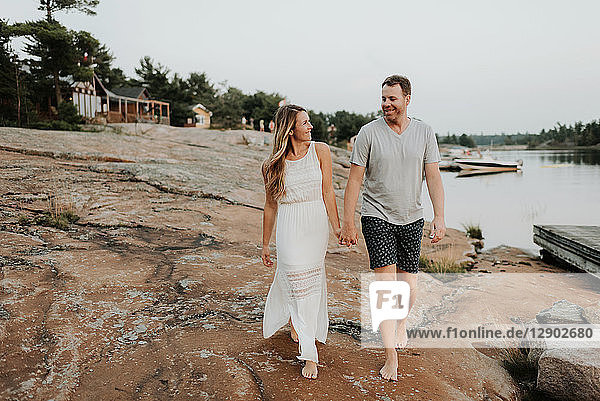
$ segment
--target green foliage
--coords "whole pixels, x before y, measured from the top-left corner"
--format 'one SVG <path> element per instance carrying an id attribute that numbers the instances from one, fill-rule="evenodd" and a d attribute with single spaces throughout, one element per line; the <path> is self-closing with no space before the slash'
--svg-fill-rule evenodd
<path id="1" fill-rule="evenodd" d="M 228 128 L 234 128 L 241 124 L 241 120 L 242 116 L 246 115 L 249 121 L 249 113 L 246 113 L 244 106 L 247 96 L 240 90 L 230 86 L 227 91 L 216 97 L 212 105 L 213 116 L 211 120 L 215 127 Z"/>
<path id="2" fill-rule="evenodd" d="M 79 131 L 79 126 L 75 124 L 72 124 L 62 120 L 53 120 L 51 121 L 37 121 L 29 124 L 30 128 L 46 130 L 67 131 Z"/>
<path id="3" fill-rule="evenodd" d="M 79 220 L 79 216 L 77 216 L 72 210 L 67 210 L 56 214 L 49 212 L 45 212 L 44 214 L 36 216 L 33 221 L 33 224 L 37 225 L 53 227 L 58 229 L 65 230 L 69 228 L 69 225 Z"/>
<path id="4" fill-rule="evenodd" d="M 327 128 L 328 126 L 327 121 L 327 117 L 324 113 L 320 112 L 318 113 L 314 111 L 310 110 L 308 112 L 311 124 L 312 124 L 313 128 L 311 132 L 313 140 L 323 142 L 329 143 L 330 139 L 328 136 Z"/>
<path id="5" fill-rule="evenodd" d="M 447 257 L 443 257 L 436 260 L 432 260 L 421 255 L 419 259 L 419 269 L 424 272 L 430 273 L 439 280 L 445 282 L 454 280 L 456 278 L 453 274 L 466 272 L 465 267 L 459 264 L 454 260 Z"/>
<path id="6" fill-rule="evenodd" d="M 466 135 L 467 134 L 462 134 L 459 139 L 458 141 L 461 146 L 469 147 L 473 148 L 477 146 L 476 145 L 474 141 L 471 137 Z"/>
<path id="7" fill-rule="evenodd" d="M 357 134 L 361 127 L 375 118 L 374 114 L 363 115 L 344 111 L 338 111 L 328 117 L 328 122 L 336 127 L 336 133 L 335 140 L 338 142 L 344 142 L 348 140 L 353 136 Z"/>
<path id="8" fill-rule="evenodd" d="M 510 135 L 503 133 L 499 135 L 471 135 L 469 136 L 477 146 L 503 145 L 527 145 L 531 148 L 544 144 L 551 146 L 595 146 L 600 144 L 600 120 L 594 120 L 588 123 L 578 122 L 569 126 L 559 123 L 552 129 L 542 129 L 538 135 L 534 134 L 517 132 L 516 134 Z M 456 135 L 448 135 L 440 137 L 439 144 L 458 144 L 460 143 Z"/>
<path id="9" fill-rule="evenodd" d="M 29 57 L 23 61 L 29 66 L 31 80 L 33 84 L 31 92 L 37 94 L 38 98 L 44 98 L 53 93 L 57 105 L 62 103 L 62 92 L 67 91 L 72 79 L 85 81 L 91 79 L 93 72 L 93 65 L 97 67 L 100 74 L 108 74 L 111 70 L 110 64 L 113 58 L 107 48 L 103 45 L 88 32 L 82 31 L 77 32 L 68 29 L 54 19 L 47 21 L 34 21 L 14 24 L 10 28 L 11 35 L 27 38 L 27 41 L 23 50 Z M 83 57 L 87 53 L 87 59 Z"/>
<path id="10" fill-rule="evenodd" d="M 54 13 L 60 11 L 65 11 L 76 10 L 89 15 L 96 15 L 94 8 L 99 4 L 99 0 L 39 0 L 40 4 L 37 10 L 45 11 L 47 20 L 50 21 L 54 19 Z"/>
<path id="11" fill-rule="evenodd" d="M 573 144 L 579 146 L 592 146 L 600 144 L 600 120 L 595 120 L 585 124 L 578 122 L 573 125 L 567 126 L 559 123 L 553 128 L 547 131 L 543 129 L 540 135 L 540 142 L 549 142 L 550 145 L 556 145 Z"/>
<path id="12" fill-rule="evenodd" d="M 6 101 L 0 101 L 0 125 L 12 125 L 16 124 L 17 118 L 17 108 L 10 102 L 5 100 L 12 100 L 16 103 L 17 95 L 17 90 L 16 75 L 18 72 L 18 65 L 12 61 L 17 57 L 10 47 L 10 38 L 11 40 L 10 28 L 4 20 L 0 19 L 0 99 Z"/>
<path id="13" fill-rule="evenodd" d="M 470 238 L 482 240 L 484 238 L 482 234 L 482 231 L 479 225 L 480 224 L 469 223 L 465 223 L 467 224 L 462 224 L 462 226 L 466 232 L 468 237 Z"/>
<path id="14" fill-rule="evenodd" d="M 448 135 L 440 138 L 438 142 L 440 144 L 453 144 L 457 145 L 459 144 L 457 136 L 453 134 L 454 135 Z"/>
<path id="15" fill-rule="evenodd" d="M 247 114 L 247 118 L 254 118 L 254 129 L 259 129 L 259 120 L 264 120 L 265 128 L 267 128 L 270 121 L 274 119 L 274 116 L 279 106 L 278 105 L 280 101 L 284 99 L 284 97 L 276 93 L 269 94 L 262 91 L 259 91 L 254 94 L 245 97 L 243 104 L 245 114 Z"/>
<path id="16" fill-rule="evenodd" d="M 170 78 L 171 72 L 167 67 L 155 61 L 147 55 L 140 60 L 140 66 L 135 69 L 138 79 L 132 80 L 132 84 L 143 86 L 147 88 L 153 98 L 168 101 L 171 105 L 171 124 L 180 126 L 184 124 L 188 117 L 193 117 L 192 106 L 196 104 L 200 103 L 212 111 L 214 107 L 219 107 L 216 97 L 215 99 L 216 90 L 205 74 L 205 73 L 192 72 L 187 79 L 184 79 L 176 73 Z"/>
<path id="17" fill-rule="evenodd" d="M 70 124 L 77 124 L 82 122 L 82 118 L 79 114 L 74 104 L 70 102 L 62 102 L 58 107 L 58 115 L 59 119 Z"/>

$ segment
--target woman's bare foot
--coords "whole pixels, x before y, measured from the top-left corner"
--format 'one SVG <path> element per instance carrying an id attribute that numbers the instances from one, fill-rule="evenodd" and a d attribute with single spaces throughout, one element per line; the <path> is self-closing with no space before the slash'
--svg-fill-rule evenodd
<path id="1" fill-rule="evenodd" d="M 290 325 L 291 329 L 290 331 L 290 335 L 292 339 L 295 343 L 298 343 L 298 335 L 290 319 Z"/>
<path id="2" fill-rule="evenodd" d="M 381 376 L 386 380 L 397 381 L 398 357 L 395 349 L 386 349 L 385 354 L 386 352 L 386 361 L 384 365 L 380 371 Z"/>
<path id="3" fill-rule="evenodd" d="M 312 379 L 316 379 L 318 373 L 317 369 L 317 365 L 315 362 L 307 360 L 302 370 L 302 375 L 307 378 Z"/>

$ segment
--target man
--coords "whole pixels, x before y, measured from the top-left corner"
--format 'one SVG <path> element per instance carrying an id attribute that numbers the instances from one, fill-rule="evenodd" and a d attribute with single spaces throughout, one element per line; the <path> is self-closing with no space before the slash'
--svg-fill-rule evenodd
<path id="1" fill-rule="evenodd" d="M 377 280 L 405 280 L 411 288 L 409 308 L 414 304 L 422 234 L 424 221 L 421 203 L 422 181 L 425 176 L 434 211 L 430 236 L 432 244 L 438 242 L 445 236 L 444 209 L 444 192 L 438 165 L 440 157 L 435 135 L 431 127 L 421 121 L 406 115 L 411 96 L 411 83 L 405 76 L 393 75 L 384 80 L 382 87 L 382 110 L 385 116 L 363 126 L 359 132 L 350 158 L 351 166 L 344 198 L 344 217 L 340 239 L 340 243 L 349 246 L 358 242 L 358 235 L 354 221 L 354 214 L 361 185 L 366 172 L 361 213 L 361 225 L 369 256 L 370 268 L 375 271 Z M 399 321 L 383 321 L 380 327 L 385 350 L 386 362 L 379 372 L 386 380 L 397 380 L 398 358 L 395 347 L 405 347 L 407 342 L 406 323 L 406 319 Z"/>

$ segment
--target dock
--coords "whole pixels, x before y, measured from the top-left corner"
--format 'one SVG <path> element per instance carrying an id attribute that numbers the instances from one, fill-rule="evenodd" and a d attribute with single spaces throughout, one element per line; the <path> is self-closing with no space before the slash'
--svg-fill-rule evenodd
<path id="1" fill-rule="evenodd" d="M 565 262 L 579 269 L 593 274 L 600 278 L 600 226 L 553 225 L 533 225 L 533 241 L 552 256 Z"/>

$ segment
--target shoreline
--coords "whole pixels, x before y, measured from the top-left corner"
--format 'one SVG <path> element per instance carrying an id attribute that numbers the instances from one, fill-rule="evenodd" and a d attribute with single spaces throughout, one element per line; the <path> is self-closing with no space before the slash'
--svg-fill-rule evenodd
<path id="1" fill-rule="evenodd" d="M 328 343 L 319 350 L 323 365 L 317 381 L 300 381 L 296 347 L 285 328 L 269 339 L 262 338 L 262 316 L 266 295 L 275 273 L 260 263 L 262 182 L 258 166 L 268 152 L 260 133 L 238 132 L 216 133 L 204 130 L 139 125 L 120 134 L 0 130 L 0 148 L 3 192 L 0 202 L 2 248 L 0 252 L 0 338 L 6 374 L 3 393 L 18 400 L 33 392 L 38 399 L 93 398 L 101 387 L 106 399 L 120 399 L 141 389 L 166 396 L 176 391 L 202 398 L 202 393 L 225 399 L 231 392 L 230 374 L 235 376 L 236 386 L 247 398 L 296 399 L 300 387 L 314 393 L 326 393 L 334 399 L 374 397 L 382 391 L 396 399 L 417 386 L 435 401 L 445 400 L 450 391 L 464 398 L 481 399 L 485 393 L 512 400 L 518 389 L 507 372 L 494 360 L 473 349 L 407 349 L 399 352 L 403 359 L 398 383 L 382 382 L 378 377 L 380 350 L 362 349 L 355 333 L 360 321 L 360 276 L 369 270 L 364 240 L 354 250 L 340 248 L 331 233 L 326 262 L 330 324 Z M 552 271 L 541 261 L 526 259 L 519 250 L 494 248 L 492 254 L 478 254 L 470 271 Z M 435 245 L 423 241 L 424 254 L 432 258 L 453 255 L 460 258 L 473 249 L 464 232 L 449 227 L 446 239 Z M 347 154 L 333 149 L 334 183 L 339 206 L 348 172 Z M 60 209 L 75 211 L 79 219 L 62 227 L 43 217 Z M 134 163 L 108 161 L 110 156 Z M 256 137 L 256 145 L 243 138 Z M 460 369 L 463 373 L 459 379 L 453 374 Z"/>

